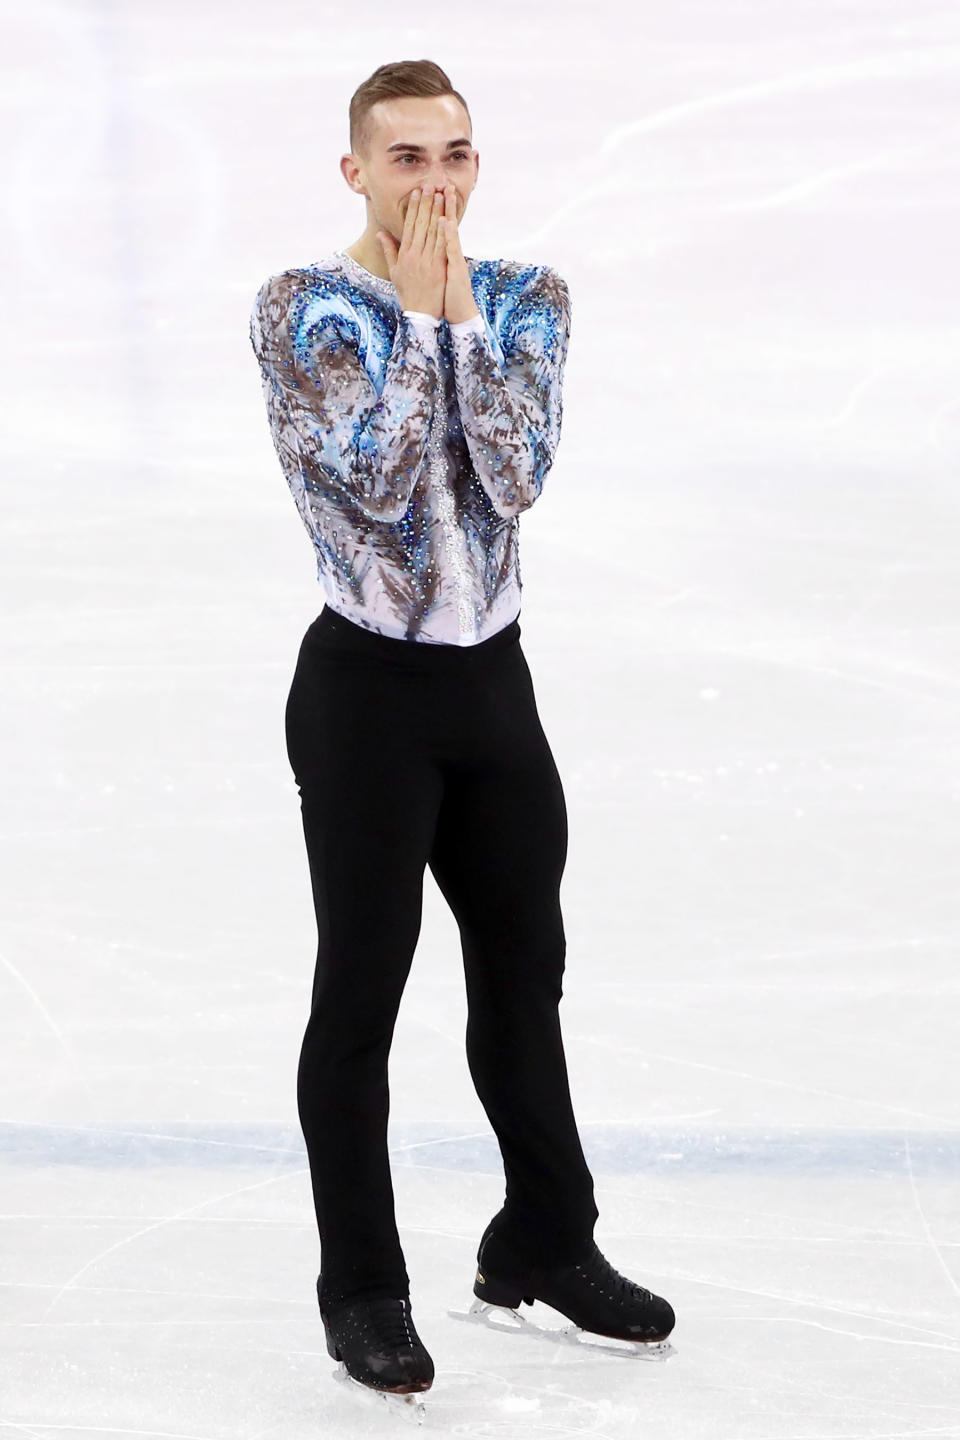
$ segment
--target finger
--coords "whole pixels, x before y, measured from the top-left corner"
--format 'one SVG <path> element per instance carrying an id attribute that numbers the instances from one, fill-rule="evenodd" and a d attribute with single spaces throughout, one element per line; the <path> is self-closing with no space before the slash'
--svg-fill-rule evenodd
<path id="1" fill-rule="evenodd" d="M 437 232 L 442 228 L 441 223 L 443 211 L 442 201 L 443 193 L 439 189 L 434 191 L 428 224 L 428 229 L 425 244 L 436 243 Z"/>
<path id="2" fill-rule="evenodd" d="M 430 222 L 430 227 L 427 238 L 427 244 L 432 244 L 435 252 L 438 245 L 442 243 L 443 217 L 443 193 L 440 189 L 435 191 Z"/>
<path id="3" fill-rule="evenodd" d="M 415 189 L 411 194 L 405 213 L 404 225 L 400 244 L 408 246 L 413 236 L 420 200 L 419 190 Z"/>
<path id="4" fill-rule="evenodd" d="M 443 215 L 438 215 L 437 220 L 434 249 L 434 254 L 435 258 L 441 254 L 445 254 L 446 248 L 446 223 Z M 440 209 L 443 207 L 436 207 Z"/>
<path id="5" fill-rule="evenodd" d="M 433 194 L 427 194 L 425 187 L 421 194 L 416 223 L 415 234 L 415 241 L 418 247 L 422 249 L 430 223 L 434 206 Z"/>
<path id="6" fill-rule="evenodd" d="M 447 218 L 445 225 L 447 240 L 448 253 L 451 259 L 455 259 L 462 258 L 462 252 L 460 246 L 459 233 L 457 224 L 455 218 Z"/>
<path id="7" fill-rule="evenodd" d="M 459 230 L 457 221 L 456 200 L 456 188 L 451 185 L 448 190 L 446 204 L 446 226 L 453 253 L 459 253 Z"/>
<path id="8" fill-rule="evenodd" d="M 451 206 L 450 193 L 452 188 L 448 183 L 443 190 L 443 202 L 441 208 L 441 213 L 438 224 L 438 249 L 442 247 L 445 253 L 447 250 L 449 223 L 450 225 Z"/>

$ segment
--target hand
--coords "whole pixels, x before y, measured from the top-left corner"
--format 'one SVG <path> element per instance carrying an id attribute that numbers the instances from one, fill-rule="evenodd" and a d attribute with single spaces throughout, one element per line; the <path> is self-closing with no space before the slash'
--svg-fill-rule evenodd
<path id="1" fill-rule="evenodd" d="M 442 225 L 446 241 L 447 270 L 442 313 L 449 323 L 459 323 L 480 314 L 472 291 L 469 270 L 461 248 L 456 213 L 456 188 L 449 182 L 444 188 L 444 215 Z"/>
<path id="2" fill-rule="evenodd" d="M 422 193 L 418 186 L 411 194 L 406 211 L 400 246 L 386 230 L 377 232 L 385 257 L 391 281 L 395 285 L 402 310 L 416 310 L 442 318 L 443 297 L 447 265 L 442 224 L 443 201 L 441 192 L 425 186 Z"/>

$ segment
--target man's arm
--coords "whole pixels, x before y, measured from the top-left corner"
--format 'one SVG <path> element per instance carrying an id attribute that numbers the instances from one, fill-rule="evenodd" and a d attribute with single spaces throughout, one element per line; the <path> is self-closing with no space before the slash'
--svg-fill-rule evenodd
<path id="1" fill-rule="evenodd" d="M 385 371 L 383 390 L 379 395 L 348 336 L 353 311 L 335 294 L 310 284 L 310 278 L 293 271 L 270 277 L 256 295 L 250 319 L 250 339 L 260 367 L 265 392 L 284 419 L 275 443 L 288 450 L 303 475 L 300 456 L 307 451 L 317 468 L 352 498 L 370 518 L 391 523 L 404 518 L 425 455 L 428 432 L 438 389 L 439 355 L 435 330 L 401 314 Z"/>
<path id="2" fill-rule="evenodd" d="M 515 298 L 500 339 L 505 365 L 497 363 L 482 316 L 450 328 L 460 415 L 474 468 L 496 511 L 510 517 L 529 508 L 539 495 L 554 458 L 562 423 L 562 384 L 570 331 L 570 298 L 566 282 L 549 266 L 540 266 Z"/>

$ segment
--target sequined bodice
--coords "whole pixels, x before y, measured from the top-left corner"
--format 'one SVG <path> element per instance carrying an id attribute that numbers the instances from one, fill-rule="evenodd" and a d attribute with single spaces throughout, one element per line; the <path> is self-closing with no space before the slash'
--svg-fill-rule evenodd
<path id="1" fill-rule="evenodd" d="M 250 317 L 250 340 L 258 360 L 271 434 L 284 474 L 314 546 L 318 578 L 329 606 L 369 630 L 399 638 L 462 645 L 475 644 L 511 623 L 520 609 L 519 515 L 536 501 L 553 461 L 561 429 L 563 373 L 569 337 L 570 305 L 567 283 L 549 266 L 467 259 L 479 318 L 453 326 L 401 310 L 394 284 L 370 273 L 345 251 L 334 251 L 319 262 L 273 275 L 259 288 Z"/>

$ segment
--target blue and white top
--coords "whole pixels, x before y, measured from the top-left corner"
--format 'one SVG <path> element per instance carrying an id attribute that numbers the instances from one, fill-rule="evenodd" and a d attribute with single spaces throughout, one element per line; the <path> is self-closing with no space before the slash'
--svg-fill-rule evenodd
<path id="1" fill-rule="evenodd" d="M 569 338 L 570 304 L 567 284 L 550 266 L 466 258 L 479 315 L 459 324 L 400 308 L 397 289 L 339 249 L 318 262 L 270 276 L 259 289 L 250 316 L 250 339 L 259 363 L 271 434 L 287 481 L 315 548 L 318 578 L 329 606 L 366 629 L 398 638 L 461 645 L 477 644 L 506 626 L 519 614 L 521 586 L 518 553 L 519 515 L 536 501 L 553 461 L 561 430 L 563 374 Z"/>

